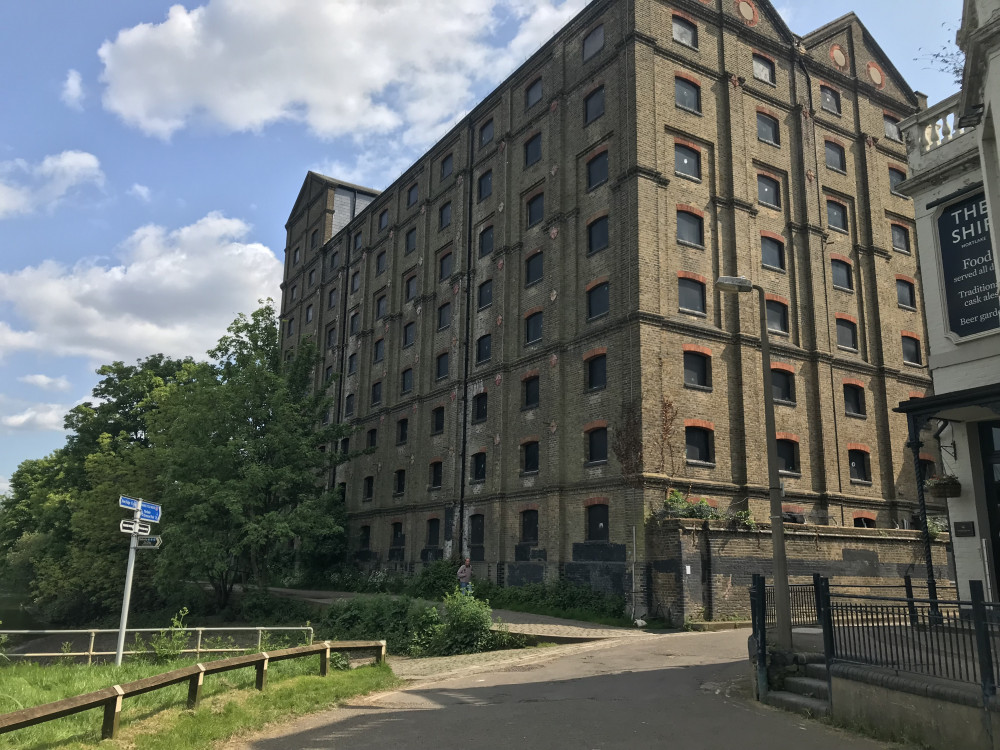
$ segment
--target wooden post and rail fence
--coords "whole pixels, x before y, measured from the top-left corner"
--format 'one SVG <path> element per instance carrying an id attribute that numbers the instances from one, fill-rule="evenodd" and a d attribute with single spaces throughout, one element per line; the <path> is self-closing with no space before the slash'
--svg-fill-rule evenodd
<path id="1" fill-rule="evenodd" d="M 266 684 L 269 663 L 319 654 L 319 672 L 322 677 L 328 674 L 331 651 L 344 654 L 374 654 L 376 663 L 385 662 L 386 641 L 355 641 L 325 642 L 274 651 L 244 655 L 185 667 L 120 685 L 7 714 L 0 715 L 0 734 L 32 726 L 80 712 L 103 707 L 102 739 L 114 738 L 118 729 L 123 699 L 184 682 L 188 683 L 187 708 L 192 709 L 198 705 L 205 675 L 220 673 L 253 666 L 256 671 L 255 688 L 262 691 Z"/>

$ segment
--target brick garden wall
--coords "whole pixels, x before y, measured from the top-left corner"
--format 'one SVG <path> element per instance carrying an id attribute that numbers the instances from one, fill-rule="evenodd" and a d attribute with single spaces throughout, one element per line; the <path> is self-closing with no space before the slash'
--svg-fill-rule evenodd
<path id="1" fill-rule="evenodd" d="M 678 624 L 690 619 L 720 620 L 749 617 L 749 587 L 753 573 L 762 573 L 770 580 L 773 574 L 770 526 L 762 525 L 755 531 L 731 529 L 724 521 L 701 521 L 689 519 L 668 519 L 661 521 L 651 520 L 646 527 L 647 563 L 647 603 L 650 616 L 665 617 Z M 909 575 L 917 582 L 926 578 L 922 540 L 918 531 L 851 528 L 810 525 L 785 526 L 785 535 L 790 583 L 811 583 L 813 573 L 829 576 L 832 584 L 870 586 L 901 583 L 903 576 Z M 939 582 L 952 581 L 949 551 L 950 537 L 944 533 L 931 543 L 935 577 Z M 879 593 L 858 588 L 855 593 Z"/>

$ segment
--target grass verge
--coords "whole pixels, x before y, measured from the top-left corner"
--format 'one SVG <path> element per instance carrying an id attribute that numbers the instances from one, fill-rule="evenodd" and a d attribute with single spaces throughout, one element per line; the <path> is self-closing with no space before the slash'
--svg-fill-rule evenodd
<path id="1" fill-rule="evenodd" d="M 102 709 L 91 710 L 0 736 L 0 748 L 77 750 L 85 748 L 163 750 L 192 750 L 210 747 L 211 743 L 256 732 L 267 724 L 326 709 L 350 697 L 391 688 L 400 683 L 387 665 L 373 665 L 349 671 L 332 671 L 326 678 L 318 677 L 318 657 L 277 662 L 268 669 L 268 685 L 262 693 L 253 688 L 255 671 L 250 668 L 206 677 L 201 706 L 192 712 L 185 708 L 187 685 L 181 684 L 124 700 L 119 734 L 115 740 L 100 742 Z M 56 665 L 51 667 L 23 664 L 0 668 L 0 713 L 40 704 L 153 675 L 193 663 L 185 659 L 167 664 L 126 664 L 121 667 Z"/>

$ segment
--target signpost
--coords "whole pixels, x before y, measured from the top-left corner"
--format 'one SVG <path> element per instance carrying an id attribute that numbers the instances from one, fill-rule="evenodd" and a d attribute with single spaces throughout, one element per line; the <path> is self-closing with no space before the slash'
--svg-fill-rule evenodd
<path id="1" fill-rule="evenodd" d="M 149 536 L 151 529 L 150 523 L 158 523 L 161 518 L 161 506 L 138 498 L 133 498 L 122 495 L 119 499 L 119 506 L 133 511 L 133 518 L 120 520 L 120 531 L 130 535 L 130 543 L 125 586 L 115 661 L 116 666 L 121 666 L 132 585 L 136 549 L 140 548 L 158 549 L 163 541 L 160 536 Z"/>

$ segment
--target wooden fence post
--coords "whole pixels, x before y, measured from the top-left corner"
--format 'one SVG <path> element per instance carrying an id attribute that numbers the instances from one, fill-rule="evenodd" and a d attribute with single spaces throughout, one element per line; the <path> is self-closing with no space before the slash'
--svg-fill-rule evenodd
<path id="1" fill-rule="evenodd" d="M 382 640 L 378 642 L 382 645 L 381 646 L 378 656 L 376 658 L 376 663 L 383 664 L 386 662 L 386 640 Z"/>
<path id="2" fill-rule="evenodd" d="M 256 681 L 255 685 L 256 689 L 260 691 L 264 689 L 266 682 L 269 658 L 267 653 L 263 652 L 260 654 L 264 659 L 256 665 Z"/>
<path id="3" fill-rule="evenodd" d="M 328 676 L 330 655 L 331 650 L 328 640 L 325 644 L 325 650 L 320 652 L 320 676 L 324 677 Z"/>
<path id="4" fill-rule="evenodd" d="M 116 695 L 111 698 L 105 703 L 102 730 L 102 739 L 113 739 L 118 730 L 123 697 L 124 692 L 119 684 L 112 687 L 116 691 Z"/>
<path id="5" fill-rule="evenodd" d="M 201 696 L 201 691 L 203 684 L 205 669 L 204 665 L 200 663 L 196 665 L 200 671 L 189 679 L 189 685 L 187 703 L 187 708 L 193 710 L 199 705 Z"/>

